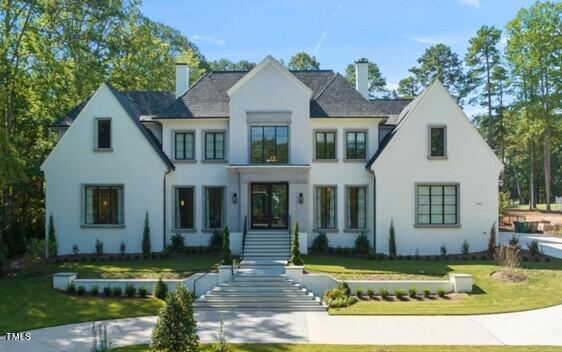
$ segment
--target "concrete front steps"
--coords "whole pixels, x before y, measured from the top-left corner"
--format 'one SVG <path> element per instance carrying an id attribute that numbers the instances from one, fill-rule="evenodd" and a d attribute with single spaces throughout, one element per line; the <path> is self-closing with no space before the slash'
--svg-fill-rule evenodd
<path id="1" fill-rule="evenodd" d="M 252 310 L 269 311 L 326 311 L 327 309 L 320 300 L 301 286 L 289 279 L 284 275 L 266 275 L 266 273 L 250 274 L 242 272 L 235 275 L 231 281 L 221 284 L 196 300 L 195 304 L 195 308 L 201 310 L 234 311 Z"/>
<path id="2" fill-rule="evenodd" d="M 243 263 L 256 265 L 265 264 L 269 265 L 274 264 L 286 264 L 290 256 L 290 240 L 288 232 L 280 232 L 276 231 L 268 232 L 267 231 L 259 232 L 252 231 L 247 233 L 243 253 Z"/>

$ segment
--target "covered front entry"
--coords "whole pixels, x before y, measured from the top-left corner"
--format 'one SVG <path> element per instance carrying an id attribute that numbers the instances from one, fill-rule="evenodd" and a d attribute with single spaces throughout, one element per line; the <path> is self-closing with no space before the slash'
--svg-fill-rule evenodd
<path id="1" fill-rule="evenodd" d="M 288 210 L 289 206 L 288 202 L 289 188 L 288 183 L 251 183 L 251 229 L 288 229 Z"/>

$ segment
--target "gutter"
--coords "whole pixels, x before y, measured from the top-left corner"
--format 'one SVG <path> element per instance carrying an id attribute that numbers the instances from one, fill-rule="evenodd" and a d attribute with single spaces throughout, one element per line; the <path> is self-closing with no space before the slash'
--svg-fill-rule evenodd
<path id="1" fill-rule="evenodd" d="M 373 170 L 369 170 L 369 172 L 373 174 L 373 249 L 375 254 L 377 249 L 376 246 L 376 239 L 377 235 L 376 234 L 377 230 L 376 211 L 376 203 L 377 205 L 376 196 L 376 176 Z"/>
<path id="2" fill-rule="evenodd" d="M 166 247 L 166 221 L 167 223 L 166 206 L 167 202 L 166 197 L 166 176 L 172 172 L 172 168 L 167 168 L 167 169 L 163 176 L 163 245 L 162 250 L 164 251 Z"/>

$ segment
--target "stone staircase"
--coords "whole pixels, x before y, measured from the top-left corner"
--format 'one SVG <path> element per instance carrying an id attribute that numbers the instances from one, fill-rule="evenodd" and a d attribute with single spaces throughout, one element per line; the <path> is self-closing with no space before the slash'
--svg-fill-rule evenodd
<path id="1" fill-rule="evenodd" d="M 277 264 L 286 265 L 290 256 L 290 239 L 288 231 L 278 232 L 256 232 L 252 231 L 247 233 L 242 258 L 242 264 L 251 265 L 273 265 Z"/>
<path id="2" fill-rule="evenodd" d="M 219 285 L 195 301 L 195 308 L 199 310 L 232 311 L 256 310 L 261 311 L 326 311 L 327 309 L 318 298 L 301 286 L 284 275 L 284 266 L 242 265 L 231 281 Z"/>

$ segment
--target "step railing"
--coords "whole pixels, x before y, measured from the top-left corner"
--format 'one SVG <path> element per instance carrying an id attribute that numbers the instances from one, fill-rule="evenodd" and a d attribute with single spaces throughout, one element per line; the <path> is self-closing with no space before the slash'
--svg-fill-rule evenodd
<path id="1" fill-rule="evenodd" d="M 240 259 L 242 260 L 244 259 L 244 255 L 245 245 L 247 233 L 247 214 L 244 219 L 243 231 L 242 236 L 242 246 L 241 250 Z"/>

